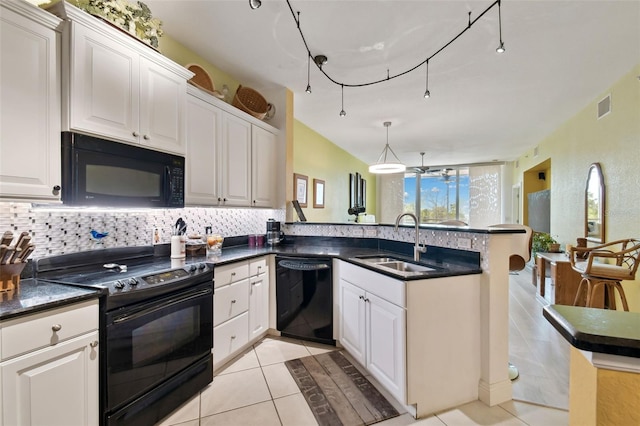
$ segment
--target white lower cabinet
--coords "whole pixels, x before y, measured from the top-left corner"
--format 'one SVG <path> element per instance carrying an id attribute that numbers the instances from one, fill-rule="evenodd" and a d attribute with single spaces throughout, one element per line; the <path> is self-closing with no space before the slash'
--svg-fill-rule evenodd
<path id="1" fill-rule="evenodd" d="M 0 365 L 0 426 L 18 425 L 99 425 L 99 409 L 98 304 L 96 300 L 23 317 L 0 324 L 0 338 L 2 342 L 2 361 Z"/>
<path id="2" fill-rule="evenodd" d="M 341 299 L 340 342 L 345 349 L 362 365 L 395 397 L 401 402 L 405 401 L 406 389 L 406 318 L 405 309 L 377 296 L 373 292 L 369 291 L 367 277 L 362 281 L 352 274 L 362 268 L 351 269 L 350 265 L 341 269 L 340 289 Z M 348 274 L 342 274 L 344 269 L 349 269 Z M 388 279 L 380 274 L 380 280 Z M 369 271 L 362 270 L 367 276 Z M 342 262 L 341 266 L 348 265 Z"/>
<path id="3" fill-rule="evenodd" d="M 265 335 L 268 330 L 269 312 L 269 281 L 268 256 L 219 266 L 214 269 L 214 369 L 219 368 L 249 345 Z"/>

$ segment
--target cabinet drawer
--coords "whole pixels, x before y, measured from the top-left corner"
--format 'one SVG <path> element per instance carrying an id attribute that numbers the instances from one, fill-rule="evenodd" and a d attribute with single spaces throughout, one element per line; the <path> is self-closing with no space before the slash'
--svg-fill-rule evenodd
<path id="1" fill-rule="evenodd" d="M 1 346 L 2 350 L 1 359 L 3 360 L 44 347 L 53 345 L 88 332 L 98 330 L 98 301 L 94 300 L 79 304 L 47 311 L 5 322 L 0 330 Z"/>
<path id="2" fill-rule="evenodd" d="M 248 261 L 244 261 L 215 267 L 214 272 L 214 287 L 217 288 L 249 277 L 249 265 Z"/>
<path id="3" fill-rule="evenodd" d="M 214 328 L 214 366 L 218 365 L 229 357 L 233 355 L 245 345 L 248 343 L 249 325 L 248 312 L 246 312 Z"/>
<path id="4" fill-rule="evenodd" d="M 214 302 L 214 327 L 248 310 L 249 292 L 249 279 L 244 279 L 242 281 L 226 286 L 215 289 Z"/>
<path id="5" fill-rule="evenodd" d="M 256 276 L 260 274 L 265 273 L 267 270 L 267 257 L 261 257 L 263 258 L 254 259 L 250 261 L 249 266 L 249 272 L 250 276 Z"/>
<path id="6" fill-rule="evenodd" d="M 377 272 L 345 262 L 340 262 L 339 267 L 340 278 L 382 298 L 401 307 L 406 307 L 406 285 L 404 281 L 392 278 Z"/>

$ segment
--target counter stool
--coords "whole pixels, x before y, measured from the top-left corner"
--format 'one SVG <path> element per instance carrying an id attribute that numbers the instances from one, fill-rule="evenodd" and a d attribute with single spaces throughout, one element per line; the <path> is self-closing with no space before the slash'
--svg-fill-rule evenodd
<path id="1" fill-rule="evenodd" d="M 615 294 L 616 289 L 619 293 L 624 311 L 629 310 L 621 280 L 634 280 L 640 261 L 640 239 L 623 239 L 592 247 L 571 247 L 570 260 L 572 268 L 582 276 L 574 301 L 574 306 L 580 306 L 584 298 L 582 294 L 586 290 L 586 307 L 593 307 L 593 303 L 597 289 L 604 285 L 605 293 L 604 309 L 616 309 Z M 585 260 L 579 262 L 577 258 L 582 254 L 587 256 Z M 619 251 L 613 251 L 614 246 L 621 246 Z M 610 259 L 616 263 L 602 263 Z M 602 261 L 593 261 L 598 258 Z"/>

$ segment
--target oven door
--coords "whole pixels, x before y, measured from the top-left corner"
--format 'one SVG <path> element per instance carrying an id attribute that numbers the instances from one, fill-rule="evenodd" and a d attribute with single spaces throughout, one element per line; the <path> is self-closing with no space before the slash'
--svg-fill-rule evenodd
<path id="1" fill-rule="evenodd" d="M 145 393 L 156 385 L 170 378 L 203 357 L 210 355 L 213 344 L 213 282 L 203 284 L 153 300 L 107 313 L 106 342 L 106 410 L 110 411 Z"/>

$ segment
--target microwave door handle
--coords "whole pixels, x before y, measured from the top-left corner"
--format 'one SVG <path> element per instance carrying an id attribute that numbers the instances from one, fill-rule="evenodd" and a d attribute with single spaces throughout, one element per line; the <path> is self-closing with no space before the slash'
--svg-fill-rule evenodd
<path id="1" fill-rule="evenodd" d="M 169 202 L 171 198 L 171 194 L 173 194 L 173 183 L 171 175 L 171 169 L 169 166 L 165 166 L 165 177 L 168 181 L 168 185 L 165 185 L 165 202 Z"/>

